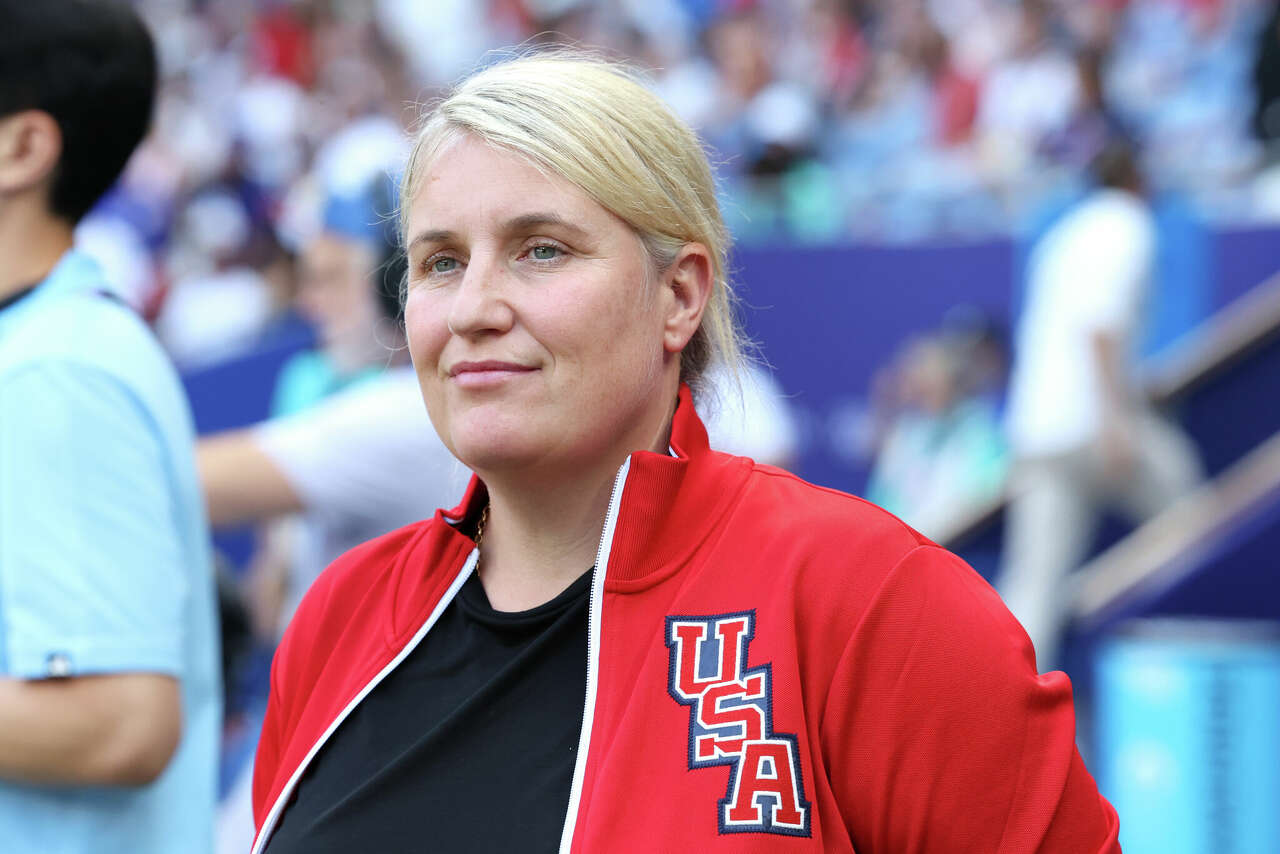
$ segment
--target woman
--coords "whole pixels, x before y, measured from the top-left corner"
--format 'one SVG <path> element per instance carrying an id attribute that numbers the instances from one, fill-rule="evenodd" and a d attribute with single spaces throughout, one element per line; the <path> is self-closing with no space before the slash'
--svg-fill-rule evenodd
<path id="1" fill-rule="evenodd" d="M 989 587 L 959 561 L 887 514 L 859 500 L 710 449 L 692 401 L 710 361 L 740 359 L 724 274 L 726 245 L 709 168 L 695 137 L 643 88 L 608 66 L 574 57 L 538 56 L 494 66 L 471 77 L 431 113 L 418 136 L 402 188 L 409 262 L 405 324 L 428 413 L 447 446 L 477 474 L 461 506 L 361 546 L 335 562 L 305 598 L 277 654 L 255 783 L 256 851 L 783 851 L 1116 851 L 1116 820 L 1076 754 L 1069 683 L 1060 673 L 1037 677 L 1026 637 Z"/>

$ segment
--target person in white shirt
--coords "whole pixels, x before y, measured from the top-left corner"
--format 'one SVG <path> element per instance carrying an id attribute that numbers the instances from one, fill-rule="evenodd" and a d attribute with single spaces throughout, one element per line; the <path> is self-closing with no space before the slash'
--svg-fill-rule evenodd
<path id="1" fill-rule="evenodd" d="M 1029 263 L 1026 302 L 1017 330 L 1007 426 L 1015 460 L 1014 495 L 1009 509 L 1002 566 L 996 586 L 1031 638 L 1042 670 L 1055 663 L 1069 605 L 1060 588 L 1065 576 L 1086 557 L 1100 511 L 1114 507 L 1136 521 L 1152 517 L 1189 490 L 1202 475 L 1194 445 L 1176 426 L 1151 410 L 1134 380 L 1135 347 L 1154 264 L 1156 228 L 1133 151 L 1126 143 L 1112 142 L 1095 158 L 1092 168 L 1098 187 L 1046 233 L 1034 249 Z"/>

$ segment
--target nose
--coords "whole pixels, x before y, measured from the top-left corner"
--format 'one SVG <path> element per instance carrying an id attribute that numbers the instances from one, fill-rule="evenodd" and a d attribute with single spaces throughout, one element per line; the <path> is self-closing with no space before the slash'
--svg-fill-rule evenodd
<path id="1" fill-rule="evenodd" d="M 493 333 L 499 334 L 509 330 L 514 320 L 514 313 L 507 297 L 507 271 L 498 259 L 473 251 L 450 303 L 447 318 L 448 329 L 452 334 L 465 337 Z"/>

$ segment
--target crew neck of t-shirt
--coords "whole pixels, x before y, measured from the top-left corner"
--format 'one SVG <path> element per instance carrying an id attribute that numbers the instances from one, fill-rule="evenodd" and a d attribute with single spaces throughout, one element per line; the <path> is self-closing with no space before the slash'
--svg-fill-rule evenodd
<path id="1" fill-rule="evenodd" d="M 518 611 L 503 611 L 493 608 L 478 574 L 474 573 L 464 584 L 457 597 L 458 605 L 468 617 L 491 626 L 515 628 L 538 622 L 549 621 L 570 608 L 589 593 L 594 566 L 586 571 L 555 597 L 547 602 L 529 609 Z"/>

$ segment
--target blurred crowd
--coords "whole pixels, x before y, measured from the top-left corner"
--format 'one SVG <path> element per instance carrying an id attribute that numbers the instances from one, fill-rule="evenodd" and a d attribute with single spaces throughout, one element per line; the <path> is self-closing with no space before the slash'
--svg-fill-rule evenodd
<path id="1" fill-rule="evenodd" d="M 511 48 L 554 42 L 588 45 L 641 66 L 655 87 L 707 140 L 717 165 L 728 221 L 739 242 L 964 239 L 1007 233 L 1050 194 L 1076 187 L 1089 160 L 1109 136 L 1122 132 L 1141 144 L 1156 189 L 1180 191 L 1208 214 L 1238 220 L 1280 216 L 1280 170 L 1269 166 L 1267 143 L 1280 137 L 1276 10 L 1267 0 L 912 0 L 487 0 L 226 0 L 137 0 L 158 38 L 164 78 L 154 130 L 115 191 L 80 229 L 79 240 L 126 290 L 126 298 L 155 317 L 168 348 L 184 366 L 218 361 L 254 341 L 292 299 L 293 260 L 336 199 L 359 196 L 375 178 L 397 171 L 417 109 L 460 75 Z"/>

